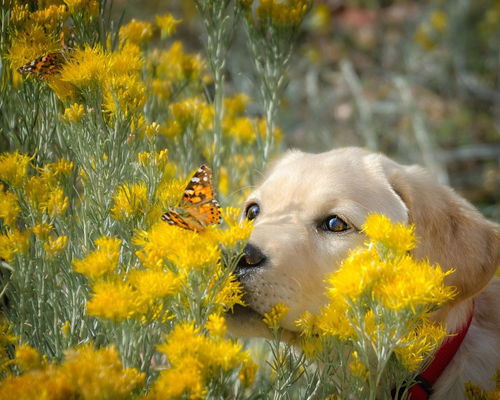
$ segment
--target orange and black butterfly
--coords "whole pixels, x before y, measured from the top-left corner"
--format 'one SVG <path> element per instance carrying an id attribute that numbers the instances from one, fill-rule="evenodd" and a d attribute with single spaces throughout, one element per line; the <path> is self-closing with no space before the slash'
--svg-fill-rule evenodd
<path id="1" fill-rule="evenodd" d="M 178 226 L 182 228 L 199 232 L 203 231 L 207 225 L 220 223 L 221 217 L 220 206 L 215 197 L 212 181 L 212 170 L 206 165 L 202 165 L 194 174 L 185 189 L 182 197 L 178 206 L 169 208 L 162 216 L 162 220 L 172 225 Z"/>
<path id="2" fill-rule="evenodd" d="M 74 33 L 68 33 L 68 30 L 62 29 L 60 35 L 61 49 L 60 51 L 47 54 L 29 62 L 18 69 L 19 73 L 26 75 L 31 74 L 41 79 L 58 74 L 62 69 L 68 57 L 68 55 L 75 45 Z M 70 39 L 67 43 L 65 38 L 69 36 Z"/>
<path id="3" fill-rule="evenodd" d="M 65 58 L 62 52 L 56 52 L 54 53 L 50 53 L 44 56 L 38 58 L 20 67 L 18 71 L 23 75 L 32 74 L 42 78 L 53 75 L 58 74 L 61 70 L 65 62 Z"/>

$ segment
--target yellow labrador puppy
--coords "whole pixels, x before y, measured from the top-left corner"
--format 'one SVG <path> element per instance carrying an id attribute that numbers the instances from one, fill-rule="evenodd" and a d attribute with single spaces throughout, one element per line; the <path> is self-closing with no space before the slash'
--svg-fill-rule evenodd
<path id="1" fill-rule="evenodd" d="M 294 322 L 306 311 L 317 313 L 326 302 L 324 281 L 350 249 L 363 243 L 364 237 L 359 228 L 370 213 L 386 214 L 392 221 L 416 224 L 418 244 L 413 256 L 441 264 L 442 270 L 457 269 L 448 278 L 447 284 L 457 286 L 460 294 L 436 313 L 436 319 L 444 322 L 449 332 L 458 332 L 473 318 L 464 340 L 449 364 L 433 385 L 431 399 L 464 399 L 464 382 L 470 381 L 491 390 L 494 384 L 491 379 L 500 364 L 500 280 L 493 277 L 500 262 L 500 234 L 498 226 L 488 221 L 470 204 L 448 187 L 437 184 L 421 167 L 401 165 L 384 156 L 358 148 L 342 148 L 319 154 L 290 151 L 273 165 L 261 184 L 249 197 L 244 206 L 245 217 L 254 220 L 254 228 L 237 272 L 246 290 L 246 308 L 237 309 L 228 320 L 232 333 L 239 336 L 268 336 L 267 330 L 261 321 L 262 315 L 279 302 L 285 303 L 291 308 L 281 325 L 292 337 L 297 330 Z"/>

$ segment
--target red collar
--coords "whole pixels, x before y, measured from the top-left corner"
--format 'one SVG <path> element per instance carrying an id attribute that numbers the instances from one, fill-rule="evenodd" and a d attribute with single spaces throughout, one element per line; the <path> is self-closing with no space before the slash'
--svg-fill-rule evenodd
<path id="1" fill-rule="evenodd" d="M 435 354 L 434 358 L 430 364 L 416 377 L 416 382 L 409 390 L 410 395 L 408 399 L 415 400 L 427 400 L 433 391 L 433 386 L 451 361 L 458 350 L 466 335 L 471 324 L 474 312 L 474 304 L 473 302 L 472 310 L 467 322 L 459 331 L 445 339 Z"/>

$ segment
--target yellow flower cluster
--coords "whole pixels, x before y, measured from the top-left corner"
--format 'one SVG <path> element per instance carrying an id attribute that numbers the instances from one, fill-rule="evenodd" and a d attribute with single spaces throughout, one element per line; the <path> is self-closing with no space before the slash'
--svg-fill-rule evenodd
<path id="1" fill-rule="evenodd" d="M 259 0 L 256 9 L 257 20 L 259 24 L 266 25 L 270 22 L 272 24 L 281 27 L 295 27 L 299 25 L 311 7 L 312 5 L 312 0 Z M 245 10 L 250 10 L 252 6 L 253 0 L 240 0 L 240 3 Z"/>
<path id="2" fill-rule="evenodd" d="M 444 286 L 444 278 L 453 271 L 444 272 L 437 266 L 433 266 L 425 261 L 416 261 L 407 253 L 415 247 L 414 227 L 401 224 L 393 224 L 387 217 L 380 215 L 370 215 L 362 227 L 369 240 L 364 247 L 351 251 L 341 264 L 338 270 L 329 277 L 327 295 L 330 301 L 316 317 L 306 313 L 297 323 L 305 338 L 311 338 L 318 333 L 323 336 L 333 336 L 350 343 L 372 343 L 375 349 L 380 342 L 393 343 L 391 350 L 396 354 L 405 368 L 410 371 L 415 370 L 430 353 L 439 345 L 445 334 L 444 327 L 427 322 L 426 315 L 437 307 L 455 296 L 455 288 Z M 350 367 L 352 373 L 359 376 L 366 376 L 366 367 L 357 356 L 352 359 Z M 359 355 L 367 348 L 357 348 Z M 395 336 L 395 332 L 399 332 L 399 336 Z"/>
<path id="3" fill-rule="evenodd" d="M 19 376 L 9 376 L 0 383 L 0 399 L 43 399 L 52 400 L 76 398 L 84 400 L 112 399 L 117 400 L 130 398 L 135 390 L 143 386 L 145 375 L 132 368 L 123 368 L 118 352 L 112 347 L 95 350 L 89 345 L 65 352 L 65 360 L 61 365 L 43 362 L 37 352 L 29 346 L 21 345 L 16 352 L 16 363 L 27 372 Z"/>
<path id="4" fill-rule="evenodd" d="M 153 34 L 153 29 L 152 25 L 146 22 L 135 20 L 137 19 L 132 19 L 129 23 L 121 27 L 119 33 L 119 37 L 122 42 L 127 42 L 138 45 L 148 42 L 152 38 Z"/>
<path id="5" fill-rule="evenodd" d="M 155 17 L 155 21 L 156 25 L 160 28 L 162 38 L 170 36 L 174 33 L 176 29 L 178 24 L 182 22 L 181 20 L 176 20 L 171 13 L 163 15 L 159 15 Z"/>
<path id="6" fill-rule="evenodd" d="M 85 114 L 84 105 L 75 103 L 69 107 L 65 109 L 64 113 L 61 117 L 62 119 L 67 121 L 70 122 L 77 122 L 81 121 Z"/>
<path id="7" fill-rule="evenodd" d="M 114 218 L 118 220 L 122 220 L 143 215 L 147 207 L 148 199 L 148 195 L 146 185 L 142 182 L 137 184 L 123 184 L 118 187 L 113 197 L 114 204 L 111 210 L 111 213 Z"/>
<path id="8" fill-rule="evenodd" d="M 69 12 L 73 15 L 80 15 L 86 18 L 94 18 L 98 16 L 99 12 L 99 2 L 96 0 L 64 0 L 64 3 L 68 6 Z"/>
<path id="9" fill-rule="evenodd" d="M 23 184 L 27 176 L 28 168 L 31 158 L 27 155 L 21 154 L 17 151 L 12 153 L 2 153 L 0 156 L 0 180 L 6 183 L 15 188 L 20 188 Z"/>
<path id="10" fill-rule="evenodd" d="M 280 323 L 285 316 L 289 312 L 289 307 L 283 303 L 276 303 L 269 313 L 264 313 L 263 318 L 263 322 L 271 329 L 278 329 Z"/>
<path id="11" fill-rule="evenodd" d="M 15 227 L 15 222 L 19 214 L 20 210 L 17 194 L 12 193 L 4 190 L 4 186 L 0 183 L 0 217 L 5 225 Z"/>
<path id="12" fill-rule="evenodd" d="M 99 278 L 116 270 L 119 261 L 121 241 L 119 239 L 104 236 L 95 240 L 95 243 L 98 248 L 88 254 L 85 258 L 78 260 L 73 260 L 73 265 L 76 272 L 83 274 L 92 280 Z"/>
<path id="13" fill-rule="evenodd" d="M 210 376 L 214 376 L 220 371 L 228 372 L 238 368 L 245 368 L 244 372 L 247 383 L 253 381 L 252 368 L 255 372 L 254 364 L 250 359 L 248 353 L 242 350 L 242 345 L 230 339 L 224 339 L 226 328 L 224 319 L 217 315 L 210 315 L 206 325 L 209 335 L 205 335 L 191 322 L 178 323 L 166 337 L 167 341 L 159 346 L 158 350 L 167 356 L 170 367 L 161 372 L 151 391 L 152 398 L 165 400 L 178 398 L 185 394 L 189 395 L 190 399 L 203 399 L 207 390 L 206 385 Z"/>

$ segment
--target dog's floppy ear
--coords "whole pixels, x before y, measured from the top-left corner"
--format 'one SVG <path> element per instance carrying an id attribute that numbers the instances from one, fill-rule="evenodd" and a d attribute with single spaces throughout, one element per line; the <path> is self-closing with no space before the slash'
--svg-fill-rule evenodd
<path id="1" fill-rule="evenodd" d="M 405 203 L 409 211 L 409 222 L 416 225 L 417 245 L 414 255 L 418 258 L 428 259 L 431 263 L 439 263 L 443 270 L 455 269 L 455 272 L 448 276 L 446 283 L 457 287 L 459 292 L 454 301 L 460 301 L 477 293 L 490 281 L 500 262 L 500 232 L 497 225 L 487 220 L 469 203 L 448 187 L 438 184 L 422 168 L 415 166 L 402 166 L 388 160 L 383 164 L 388 179 L 392 187 Z"/>

